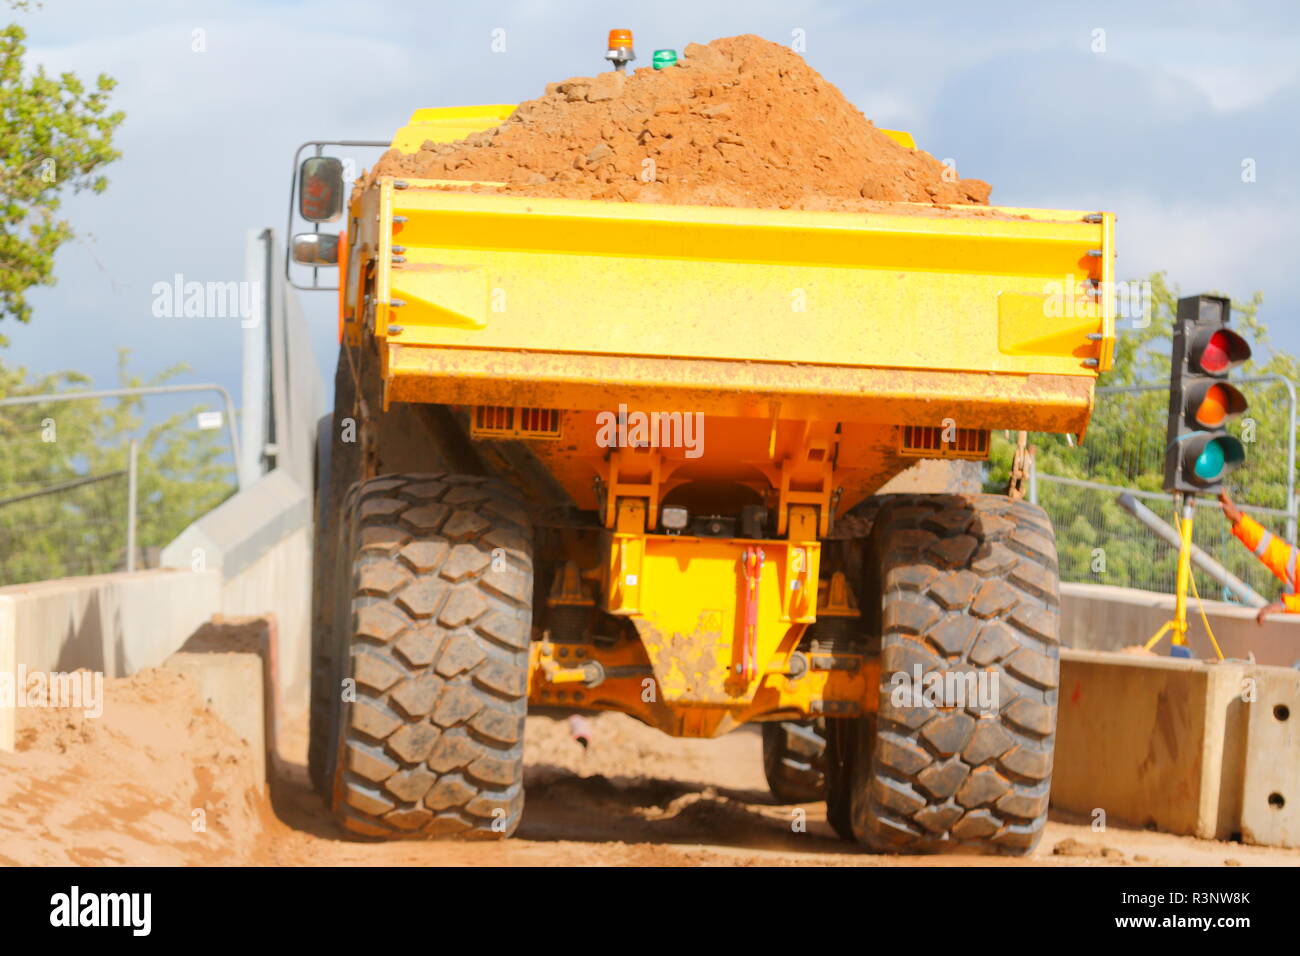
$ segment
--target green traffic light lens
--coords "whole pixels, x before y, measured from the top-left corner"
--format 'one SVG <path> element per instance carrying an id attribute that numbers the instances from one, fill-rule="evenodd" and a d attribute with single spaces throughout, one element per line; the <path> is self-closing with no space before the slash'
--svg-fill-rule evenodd
<path id="1" fill-rule="evenodd" d="M 1221 444 L 1217 439 L 1208 443 L 1197 457 L 1194 466 L 1194 471 L 1197 477 L 1203 481 L 1208 482 L 1216 481 L 1223 473 L 1225 465 L 1225 453 Z"/>
<path id="2" fill-rule="evenodd" d="M 1190 448 L 1183 468 L 1190 468 L 1190 478 L 1204 487 L 1219 483 L 1226 473 L 1235 469 L 1244 462 L 1245 455 L 1244 448 L 1239 440 L 1232 436 L 1223 434 L 1211 438 L 1202 445 Z"/>

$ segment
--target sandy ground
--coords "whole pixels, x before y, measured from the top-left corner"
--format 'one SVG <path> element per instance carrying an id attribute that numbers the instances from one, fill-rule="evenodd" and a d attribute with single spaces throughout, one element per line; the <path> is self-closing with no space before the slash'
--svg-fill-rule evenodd
<path id="1" fill-rule="evenodd" d="M 527 806 L 520 831 L 511 841 L 483 843 L 363 842 L 343 836 L 306 780 L 304 720 L 290 721 L 281 744 L 282 763 L 267 798 L 254 791 L 252 751 L 209 711 L 185 677 L 165 671 L 149 671 L 109 684 L 103 717 L 93 721 L 74 711 L 20 711 L 19 752 L 0 755 L 0 864 L 287 865 L 846 865 L 855 866 L 966 865 L 1300 865 L 1300 850 L 1275 850 L 1112 827 L 1102 834 L 1067 818 L 1052 818 L 1040 848 L 1028 860 L 950 856 L 914 858 L 869 855 L 833 837 L 820 803 L 797 806 L 775 804 L 762 777 L 760 735 L 749 727 L 718 740 L 673 740 L 616 713 L 592 717 L 594 736 L 587 750 L 570 737 L 567 722 L 530 716 L 527 729 Z M 195 826 L 195 809 L 202 810 L 202 827 Z"/>
<path id="2" fill-rule="evenodd" d="M 756 729 L 746 728 L 716 740 L 672 739 L 616 713 L 591 718 L 595 734 L 588 750 L 570 738 L 567 722 L 530 716 L 527 728 L 527 805 L 517 837 L 501 843 L 361 843 L 342 838 L 307 782 L 299 757 L 286 748 L 290 764 L 275 791 L 276 825 L 258 862 L 291 865 L 804 865 L 882 866 L 995 864 L 1000 865 L 1300 865 L 1300 850 L 1278 850 L 1114 828 L 1102 833 L 1063 817 L 1052 819 L 1039 849 L 1028 860 L 961 856 L 891 857 L 865 853 L 833 837 L 820 802 L 797 806 L 776 804 L 769 793 L 761 769 L 761 738 Z M 301 730 L 286 743 L 300 754 L 303 748 Z"/>
<path id="3" fill-rule="evenodd" d="M 0 865 L 193 865 L 218 864 L 250 858 L 268 817 L 265 799 L 255 791 L 254 756 L 245 742 L 209 709 L 192 684 L 179 673 L 151 668 L 129 678 L 105 680 L 103 716 L 89 718 L 83 710 L 23 708 L 17 711 L 17 751 L 0 754 Z"/>

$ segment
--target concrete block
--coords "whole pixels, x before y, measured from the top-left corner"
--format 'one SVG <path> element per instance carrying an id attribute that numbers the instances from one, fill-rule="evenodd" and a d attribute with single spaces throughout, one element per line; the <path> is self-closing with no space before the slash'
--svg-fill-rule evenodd
<path id="1" fill-rule="evenodd" d="M 0 588 L 0 671 L 16 684 L 20 666 L 28 673 L 69 673 L 83 668 L 109 677 L 124 676 L 143 668 L 158 665 L 221 606 L 221 577 L 215 572 L 180 572 L 172 570 L 148 570 L 28 583 Z M 13 710 L 0 707 L 0 749 L 12 749 L 15 731 Z"/>
<path id="2" fill-rule="evenodd" d="M 186 675 L 197 687 L 211 709 L 257 752 L 267 757 L 255 768 L 258 787 L 265 787 L 268 772 L 273 772 L 277 752 L 276 633 L 274 619 L 264 616 L 254 618 L 216 619 L 202 626 L 178 651 L 167 658 L 162 666 Z"/>
<path id="3" fill-rule="evenodd" d="M 123 676 L 160 663 L 221 607 L 221 577 L 215 572 L 194 572 L 159 569 L 128 573 L 120 573 L 53 580 L 0 588 L 0 596 L 12 598 L 14 611 L 15 664 L 24 664 L 29 670 L 68 672 L 82 667 L 109 676 Z"/>
<path id="4" fill-rule="evenodd" d="M 311 623 L 311 579 L 312 541 L 310 529 L 299 529 L 280 541 L 252 565 L 233 577 L 227 577 L 222 586 L 221 614 L 227 617 L 272 615 L 277 625 L 278 675 L 280 699 L 288 712 L 301 713 L 307 709 L 310 660 Z"/>
<path id="5" fill-rule="evenodd" d="M 1242 664 L 1213 665 L 1188 660 L 1063 649 L 1052 804 L 1090 816 L 1100 808 L 1110 820 L 1205 838 L 1229 837 L 1232 813 L 1221 819 L 1220 798 L 1225 752 L 1223 729 L 1230 711 L 1244 709 L 1240 698 L 1243 674 Z"/>
<path id="6" fill-rule="evenodd" d="M 1300 847 L 1300 672 L 1260 667 L 1255 673 L 1254 699 L 1250 706 L 1245 736 L 1246 744 L 1242 784 L 1240 833 L 1245 842 L 1269 846 Z"/>

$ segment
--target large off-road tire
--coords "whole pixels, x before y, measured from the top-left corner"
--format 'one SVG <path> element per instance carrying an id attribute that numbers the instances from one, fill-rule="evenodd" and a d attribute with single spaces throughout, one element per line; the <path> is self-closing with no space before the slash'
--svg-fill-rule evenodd
<path id="1" fill-rule="evenodd" d="M 335 579 L 338 583 L 331 638 L 322 642 L 314 673 L 315 723 L 322 727 L 323 776 L 328 782 L 328 802 L 342 826 L 355 833 L 375 837 L 507 837 L 517 828 L 523 808 L 523 739 L 533 583 L 531 528 L 515 490 L 499 480 L 475 476 L 401 475 L 372 479 L 352 486 L 341 517 Z"/>
<path id="2" fill-rule="evenodd" d="M 881 689 L 874 733 L 860 720 L 851 769 L 849 817 L 854 835 L 871 849 L 888 852 L 951 852 L 958 849 L 1018 855 L 1030 852 L 1040 838 L 1047 816 L 1058 698 L 1058 567 L 1052 524 L 1038 506 L 994 495 L 908 495 L 884 502 L 867 543 L 865 587 L 880 597 L 877 633 L 881 641 Z M 963 707 L 917 701 L 898 691 L 896 673 L 913 677 L 916 664 L 924 676 L 985 672 L 997 698 L 989 708 L 969 699 Z"/>
<path id="3" fill-rule="evenodd" d="M 329 413 L 318 420 L 315 456 L 315 507 L 313 533 L 312 598 L 308 770 L 314 789 L 323 796 L 328 793 L 328 781 L 326 777 L 327 753 L 331 737 L 329 729 L 331 697 L 336 697 L 337 681 L 333 635 L 334 579 L 338 538 L 336 515 L 342 510 L 342 497 L 336 494 L 334 470 L 338 463 L 335 416 Z"/>
<path id="4" fill-rule="evenodd" d="M 851 818 L 854 757 L 858 750 L 858 741 L 861 734 L 874 735 L 874 714 L 861 719 L 833 719 L 826 722 L 826 749 L 823 761 L 824 768 L 826 815 L 827 821 L 837 836 L 847 841 L 856 841 Z"/>
<path id="5" fill-rule="evenodd" d="M 773 796 L 782 803 L 803 803 L 821 800 L 825 798 L 825 781 L 823 769 L 826 743 L 824 720 L 816 719 L 796 721 L 774 721 L 761 724 L 764 772 Z"/>

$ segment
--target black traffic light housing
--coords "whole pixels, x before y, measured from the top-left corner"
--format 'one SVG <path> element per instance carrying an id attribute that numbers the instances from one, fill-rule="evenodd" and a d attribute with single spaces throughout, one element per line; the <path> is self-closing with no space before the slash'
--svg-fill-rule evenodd
<path id="1" fill-rule="evenodd" d="M 1243 395 L 1226 381 L 1230 370 L 1250 358 L 1251 349 L 1243 338 L 1227 328 L 1231 307 L 1229 299 L 1206 294 L 1179 299 L 1174 324 L 1164 489 L 1168 492 L 1216 494 L 1225 476 L 1244 461 L 1244 449 L 1240 441 L 1226 432 L 1226 423 L 1244 413 L 1248 405 Z"/>

